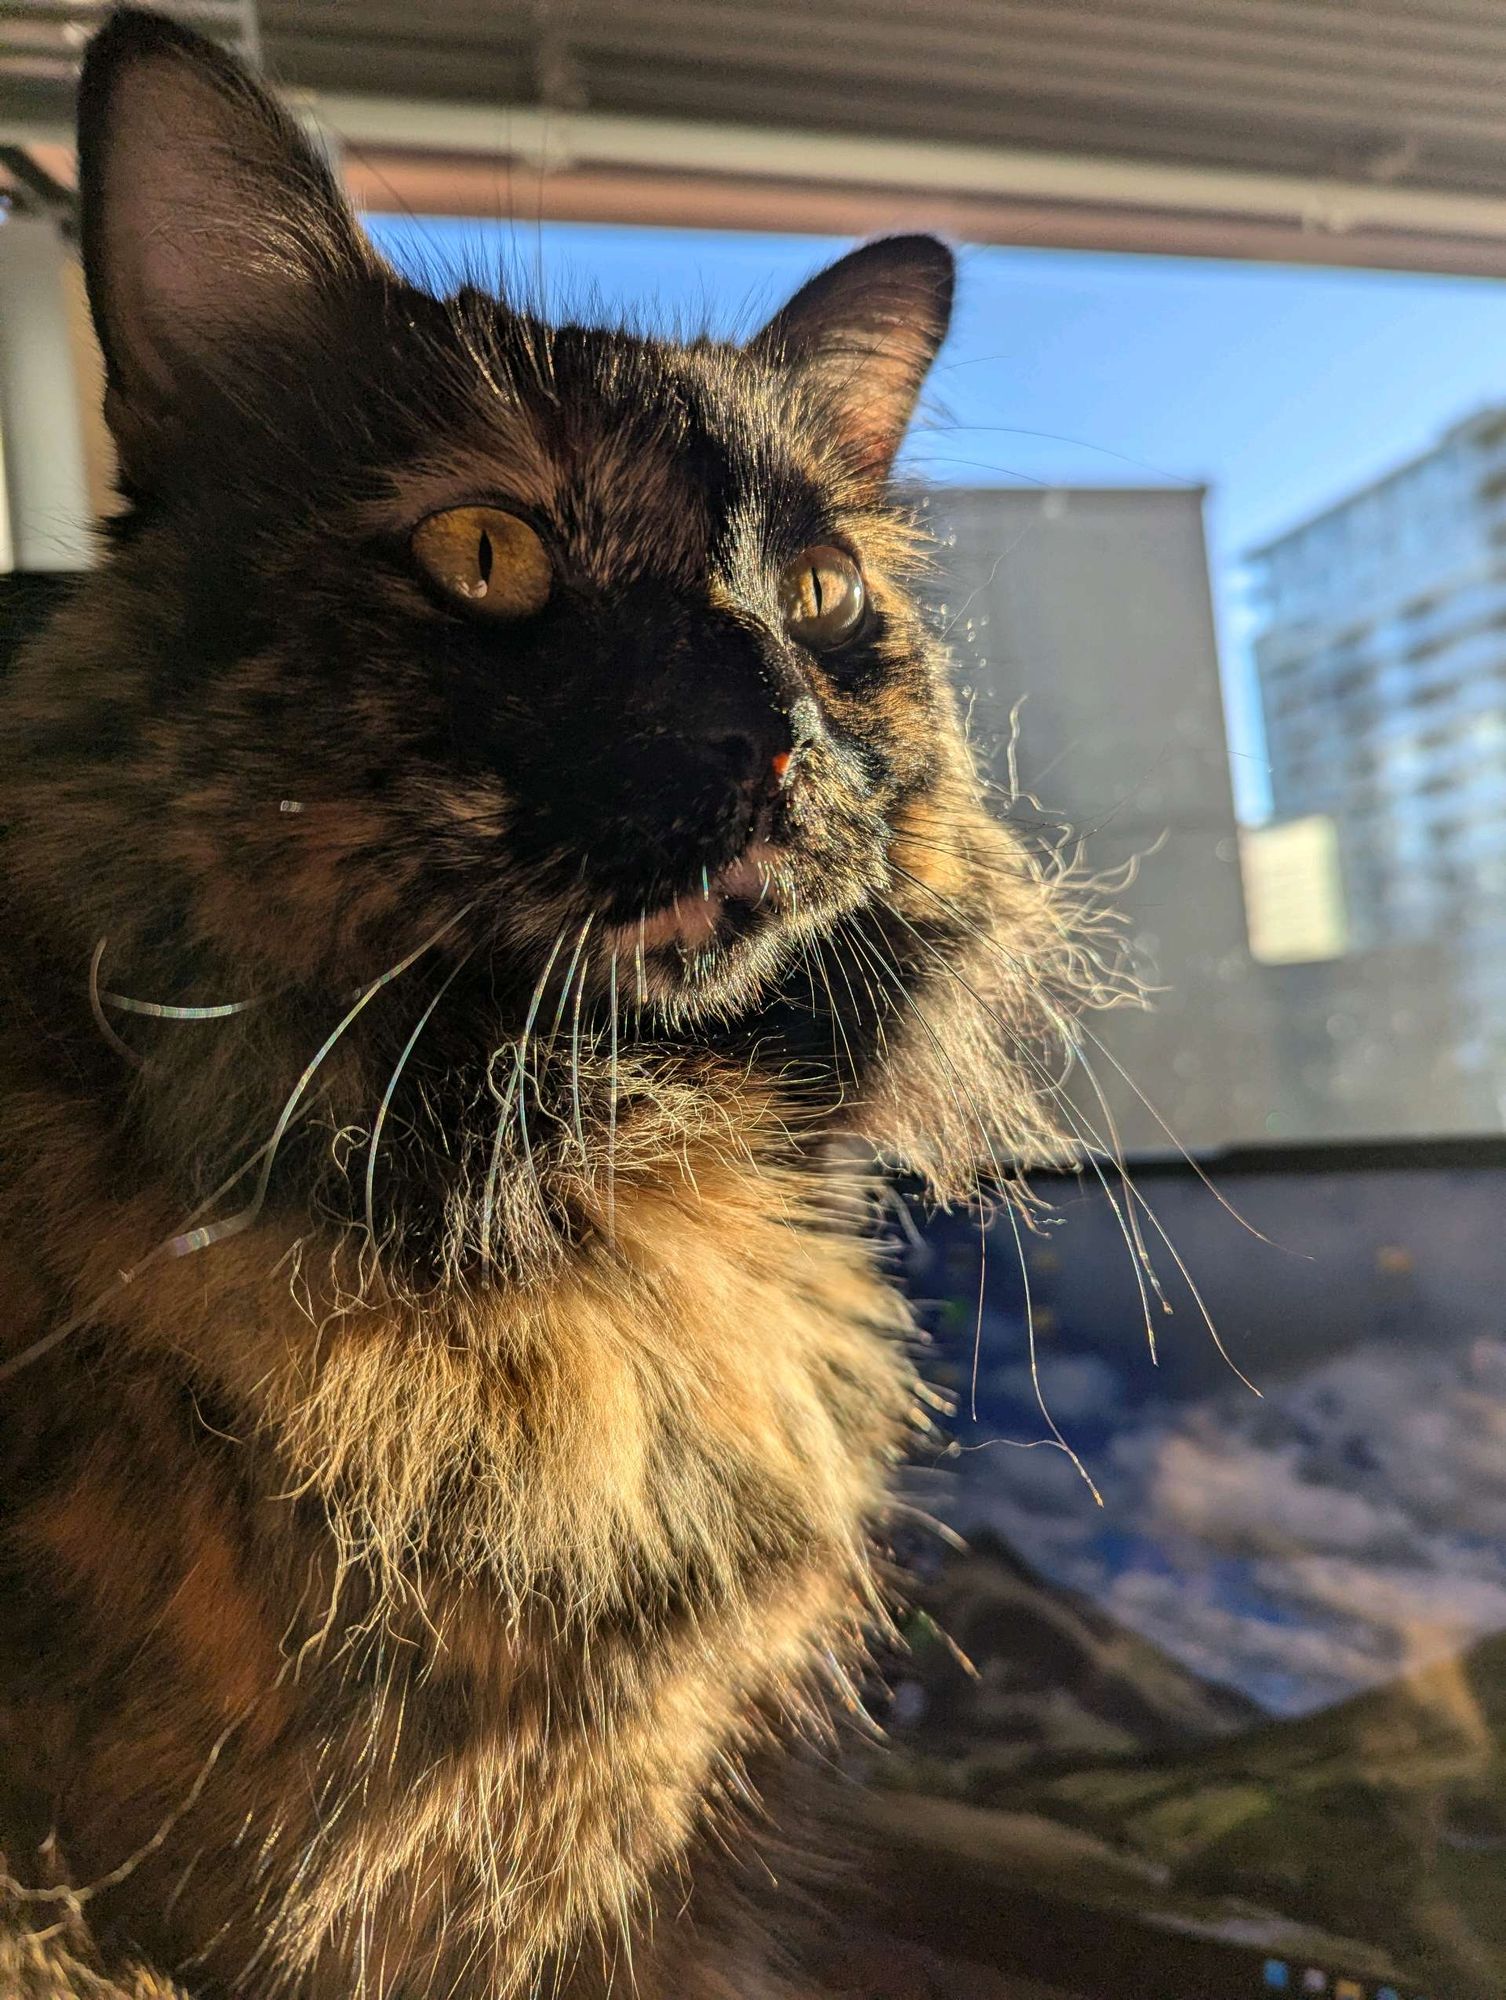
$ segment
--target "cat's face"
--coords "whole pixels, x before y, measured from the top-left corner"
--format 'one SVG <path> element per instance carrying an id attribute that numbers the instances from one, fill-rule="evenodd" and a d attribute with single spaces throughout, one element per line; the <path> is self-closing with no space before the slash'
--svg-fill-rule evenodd
<path id="1" fill-rule="evenodd" d="M 746 346 L 674 343 L 542 323 L 472 291 L 441 304 L 401 283 L 364 246 L 320 166 L 268 98 L 197 44 L 144 17 L 122 17 L 82 107 L 85 258 L 109 372 L 109 410 L 133 498 L 132 565 L 170 642 L 152 670 L 150 733 L 164 781 L 163 861 L 183 874 L 194 926 L 227 947 L 249 934 L 295 978 L 368 977 L 449 919 L 523 991 L 576 960 L 585 990 L 615 987 L 682 1021 L 750 1004 L 801 949 L 882 887 L 895 826 L 958 761 L 958 738 L 941 666 L 909 593 L 910 539 L 884 494 L 889 464 L 950 310 L 951 258 L 929 238 L 875 244 L 822 274 Z"/>

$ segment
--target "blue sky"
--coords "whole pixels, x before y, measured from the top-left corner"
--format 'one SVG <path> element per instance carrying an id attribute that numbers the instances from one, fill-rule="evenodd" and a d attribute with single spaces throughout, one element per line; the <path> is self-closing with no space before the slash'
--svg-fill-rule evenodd
<path id="1" fill-rule="evenodd" d="M 1452 421 L 1490 401 L 1506 401 L 1506 284 L 1490 281 L 1023 249 L 964 248 L 958 313 L 909 452 L 910 464 L 938 483 L 1204 484 L 1237 792 L 1246 817 L 1259 817 L 1264 801 L 1239 557 L 1249 548 L 1422 448 Z M 370 218 L 373 232 L 397 261 L 501 269 L 556 308 L 732 330 L 754 325 L 809 272 L 848 246 L 839 240 L 549 224 L 494 225 Z"/>

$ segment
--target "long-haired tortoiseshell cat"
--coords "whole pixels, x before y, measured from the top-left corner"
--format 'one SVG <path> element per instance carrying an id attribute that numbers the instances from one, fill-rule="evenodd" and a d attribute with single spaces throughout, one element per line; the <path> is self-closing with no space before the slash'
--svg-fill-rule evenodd
<path id="1" fill-rule="evenodd" d="M 91 46 L 81 98 L 82 245 L 125 501 L 96 568 L 0 689 L 3 849 L 0 1179 L 0 1590 L 0 1992 L 14 1995 L 419 2000 L 639 1991 L 648 2000 L 753 2000 L 805 1990 L 768 1884 L 817 1833 L 791 1798 L 799 1751 L 848 1707 L 885 1607 L 879 1572 L 889 1474 L 919 1418 L 906 1312 L 882 1274 L 842 1141 L 866 1140 L 949 1196 L 1053 1148 L 1052 1052 L 1082 961 L 1048 875 L 983 811 L 938 644 L 911 595 L 917 536 L 886 487 L 891 460 L 949 316 L 952 260 L 929 238 L 874 242 L 817 276 L 745 346 L 551 325 L 470 289 L 436 302 L 379 262 L 299 128 L 211 45 L 147 13 L 121 12 Z"/>

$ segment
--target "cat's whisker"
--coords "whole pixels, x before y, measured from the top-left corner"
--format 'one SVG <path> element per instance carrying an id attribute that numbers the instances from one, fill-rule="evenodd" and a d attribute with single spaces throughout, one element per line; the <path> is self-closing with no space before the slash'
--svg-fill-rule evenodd
<path id="1" fill-rule="evenodd" d="M 854 934 L 864 937 L 881 973 L 887 978 L 897 994 L 921 1026 L 938 1057 L 953 1080 L 955 1098 L 956 1074 L 955 1065 L 936 1032 L 935 1028 L 905 984 L 904 974 L 887 942 L 877 932 L 870 936 L 859 927 Z M 997 1184 L 1002 1190 L 1010 1185 L 1011 1177 L 1006 1174 L 998 1158 L 989 1126 L 975 1098 L 970 1095 L 958 1102 L 977 1126 L 981 1140 L 994 1171 Z"/>
<path id="2" fill-rule="evenodd" d="M 832 1003 L 832 1017 L 842 1029 L 842 1043 L 848 1057 L 848 1075 L 855 1084 L 862 1071 L 852 1051 L 852 1047 L 832 990 L 832 981 L 826 969 L 826 956 L 819 941 L 815 948 L 822 967 L 822 977 L 826 982 L 826 994 Z M 852 1019 L 855 1033 L 860 1015 L 858 1008 L 858 996 L 852 992 L 852 981 L 848 976 L 848 969 L 840 952 L 834 952 L 836 959 L 836 970 L 842 974 L 842 982 L 848 991 L 848 999 L 852 1004 Z M 841 1093 L 846 1099 L 846 1083 Z"/>
<path id="3" fill-rule="evenodd" d="M 1060 953 L 1065 980 L 1082 1006 L 1101 1010 L 1144 1003 L 1147 990 L 1126 964 L 1120 926 L 1096 905 L 1080 906 L 1057 920 L 1053 945 Z M 904 868 L 889 855 L 890 870 L 928 897 L 956 927 L 994 955 L 1015 980 L 1024 968 L 1021 961 L 1007 952 L 997 937 L 988 934 L 931 885 Z M 1120 947 L 1114 963 L 1106 965 L 1095 949 L 1099 943 L 1113 939 Z M 1071 883 L 1074 870 L 1069 868 L 1057 879 Z M 1099 878 L 1094 878 L 1085 885 L 1096 894 Z"/>
<path id="4" fill-rule="evenodd" d="M 1188 1152 L 1156 1107 L 1129 1075 L 1106 1045 L 1080 1022 L 1072 1032 L 1084 1035 L 1111 1065 L 1124 1083 L 1135 1095 L 1141 1104 L 1206 1189 L 1231 1218 L 1257 1240 L 1274 1248 L 1282 1248 L 1246 1219 L 1221 1192 L 1192 1154 Z"/>
<path id="5" fill-rule="evenodd" d="M 227 1019 L 266 1004 L 275 995 L 256 996 L 243 1001 L 202 1005 L 182 1005 L 147 1001 L 106 990 L 98 995 L 103 1003 L 117 1010 L 155 1019 L 194 1022 Z M 103 950 L 104 939 L 98 949 Z"/>
<path id="6" fill-rule="evenodd" d="M 865 988 L 873 1023 L 873 1029 L 880 1053 L 887 1059 L 888 1043 L 885 1023 L 887 1010 L 885 1004 L 881 1002 L 867 971 L 861 962 L 853 967 Z M 841 935 L 847 942 L 856 946 L 854 934 L 856 919 L 850 918 L 844 922 Z M 845 958 L 839 954 L 838 961 L 851 992 L 851 983 L 847 973 Z"/>
<path id="7" fill-rule="evenodd" d="M 456 927 L 476 904 L 473 898 L 422 943 L 365 987 L 305 1068 L 284 1105 L 270 1139 L 253 1199 L 243 1211 L 216 1223 L 170 1239 L 165 1249 L 170 1256 L 193 1254 L 250 1227 L 262 1212 L 280 1144 L 313 1078 L 336 1045 L 376 995 L 405 972 Z"/>
<path id="8" fill-rule="evenodd" d="M 806 980 L 809 999 L 809 1011 L 813 1019 L 819 1016 L 819 1007 L 815 987 L 815 975 L 811 957 L 811 940 L 803 939 L 799 941 L 800 964 Z"/>
<path id="9" fill-rule="evenodd" d="M 813 958 L 827 996 L 828 1006 L 833 1031 L 832 1048 L 833 1066 L 837 1076 L 837 1092 L 836 1105 L 838 1109 L 846 1102 L 849 1078 L 856 1079 L 860 1072 L 831 983 L 822 940 L 818 939 L 813 942 Z M 839 1034 L 846 1063 L 845 1073 L 839 1064 L 837 1042 Z"/>
<path id="10" fill-rule="evenodd" d="M 1024 1252 L 1018 1214 L 1012 1204 L 1005 1204 L 1005 1210 L 1015 1242 L 1024 1296 L 1029 1369 L 1033 1392 L 1039 1409 L 1055 1441 L 1067 1455 L 1087 1485 L 1094 1501 L 1101 1509 L 1104 1505 L 1102 1494 L 1075 1451 L 1066 1440 L 1048 1406 L 1040 1373 L 1038 1345 L 1028 1262 Z"/>
<path id="11" fill-rule="evenodd" d="M 1163 1289 L 1139 1227 L 1137 1207 L 1130 1193 L 1130 1179 L 1116 1117 L 1092 1065 L 1080 1050 L 1074 1048 L 1078 1067 L 1087 1080 L 1099 1105 L 1110 1140 L 1110 1157 L 1126 1190 L 1125 1215 L 1120 1226 L 1127 1228 L 1133 1247 L 1132 1263 L 1141 1287 L 1141 1300 L 1146 1322 L 1147 1339 L 1152 1361 L 1158 1361 L 1157 1343 L 1145 1289 L 1147 1280 L 1164 1314 L 1170 1314 L 1172 1309 Z M 1054 1086 L 1062 1103 L 1071 1103 L 1063 1086 Z"/>
<path id="12" fill-rule="evenodd" d="M 1123 1182 L 1128 1210 L 1138 1205 L 1164 1243 L 1202 1318 L 1218 1354 L 1238 1380 L 1258 1396 L 1260 1392 L 1230 1356 L 1203 1296 L 1151 1205 L 1129 1175 L 1119 1146 L 1115 1162 Z M 1078 1029 L 1112 1065 L 1128 1087 L 1132 1089 L 1209 1191 L 1227 1212 L 1260 1241 L 1271 1241 L 1239 1215 L 1177 1139 L 1174 1134 L 1105 1045 L 1082 1024 Z M 968 921 L 941 894 L 891 860 L 895 872 L 930 895 L 954 922 L 959 923 L 980 941 L 998 948 L 996 942 Z M 1129 1233 L 1138 1240 L 1144 1263 L 1132 1254 L 1132 1262 L 1147 1273 L 1164 1307 L 1166 1302 L 1137 1228 Z M 1066 1047 L 1075 1048 L 1072 1026 L 1048 1008 Z M 1148 1301 L 1142 1292 L 1142 1302 L 1153 1357 L 1156 1348 Z M 1059 1102 L 1070 1121 L 1079 1116 L 1058 1085 Z M 1091 1084 L 1104 1102 L 1097 1080 L 1085 1063 Z M 1125 1221 L 1120 1217 L 1121 1229 L 1125 1228 Z"/>
<path id="13" fill-rule="evenodd" d="M 425 1028 L 445 995 L 472 959 L 480 944 L 479 938 L 459 959 L 446 976 L 422 1011 L 413 1029 L 404 1044 L 382 1096 L 373 1125 L 368 1145 L 364 1184 L 364 1213 L 369 1247 L 375 1252 L 377 1240 L 375 1220 L 375 1180 L 382 1136 L 394 1096 L 407 1063 Z"/>
<path id="14" fill-rule="evenodd" d="M 1153 1292 L 1165 1312 L 1170 1312 L 1161 1283 L 1139 1229 L 1131 1225 L 1135 1214 L 1133 1200 L 1136 1190 L 1121 1148 L 1109 1152 L 1095 1130 L 1061 1085 L 1045 1080 L 1043 1084 L 1056 1101 L 1058 1111 L 1082 1145 L 1082 1153 L 1098 1181 L 1125 1246 L 1135 1284 L 1151 1364 L 1159 1364 L 1159 1347 L 1150 1302 Z M 1102 1164 L 1106 1156 L 1119 1177 L 1124 1197 L 1123 1206 L 1114 1193 Z"/>
<path id="15" fill-rule="evenodd" d="M 1129 1175 L 1117 1137 L 1117 1126 L 1112 1126 L 1115 1142 L 1112 1153 L 1100 1138 L 1096 1143 L 1114 1161 L 1124 1186 L 1126 1201 L 1123 1214 L 1109 1197 L 1121 1229 L 1130 1239 L 1132 1267 L 1136 1270 L 1149 1346 L 1154 1359 L 1157 1349 L 1153 1322 L 1141 1272 L 1147 1278 L 1165 1310 L 1170 1310 L 1135 1219 L 1141 1209 L 1166 1246 L 1203 1319 L 1217 1352 L 1231 1371 L 1253 1394 L 1261 1393 L 1231 1358 L 1203 1297 L 1151 1205 Z M 1218 1203 L 1260 1241 L 1270 1241 L 1244 1219 L 1213 1184 L 1107 1047 L 1081 1023 L 1076 1030 L 1088 1039 L 1138 1097 Z M 998 950 L 998 945 L 931 887 L 890 858 L 894 872 L 931 897 L 952 921 L 986 945 Z M 1081 1130 L 1081 1116 L 1058 1085 L 1051 1086 L 1060 1108 L 1074 1129 Z M 1071 1025 L 1047 1007 L 1065 1047 L 1081 1056 Z M 1108 1118 L 1112 1114 L 1089 1064 L 1081 1064 Z M 1098 1177 L 1109 1193 L 1101 1170 Z"/>
<path id="16" fill-rule="evenodd" d="M 1212 1342 L 1220 1358 L 1243 1386 L 1256 1396 L 1263 1398 L 1263 1392 L 1240 1368 L 1229 1353 L 1205 1300 L 1187 1266 L 1157 1214 L 1138 1187 L 1131 1182 L 1126 1182 L 1127 1192 L 1140 1206 L 1166 1248 L 1201 1317 Z"/>
<path id="17" fill-rule="evenodd" d="M 877 969 L 888 977 L 896 992 L 910 1007 L 912 1013 L 925 1031 L 946 1071 L 953 1096 L 964 1116 L 971 1115 L 995 1168 L 996 1185 L 1003 1189 L 1006 1184 L 982 1113 L 971 1098 L 964 1100 L 958 1089 L 955 1070 L 926 1018 L 904 984 L 903 975 L 892 954 L 886 951 L 888 966 L 879 961 Z M 976 1422 L 978 1381 L 981 1353 L 987 1270 L 987 1219 L 984 1203 L 978 1196 L 979 1276 L 971 1370 L 970 1413 Z M 871 950 L 877 951 L 882 941 L 876 936 L 866 940 Z M 858 923 L 853 931 L 855 941 L 865 935 Z"/>
<path id="18" fill-rule="evenodd" d="M 508 1129 L 514 1102 L 518 1101 L 522 1136 L 530 1170 L 533 1164 L 522 1100 L 526 1087 L 526 1065 L 529 1042 L 550 974 L 564 942 L 565 930 L 563 925 L 555 936 L 554 942 L 532 992 L 522 1032 L 514 1048 L 513 1074 L 500 1101 L 483 1194 L 480 1225 L 480 1250 L 483 1263 L 491 1262 L 495 1205 Z"/>
<path id="19" fill-rule="evenodd" d="M 569 997 L 571 986 L 596 913 L 590 912 L 583 921 L 561 987 L 559 998 L 549 1032 L 549 1039 L 552 1044 L 559 1032 Z"/>
<path id="20" fill-rule="evenodd" d="M 608 1241 L 615 1241 L 615 1179 L 619 1082 L 617 953 L 614 948 L 609 961 L 609 999 L 610 1070 L 606 1159 L 607 1181 L 606 1203 Z"/>
<path id="21" fill-rule="evenodd" d="M 1138 1228 L 1132 1230 L 1111 1189 L 1099 1155 L 1108 1155 L 1128 1193 L 1130 1177 L 1117 1129 L 1109 1114 L 1111 1148 L 1036 1056 L 1009 1028 L 997 1011 L 899 910 L 889 903 L 888 913 L 903 925 L 929 955 L 938 969 L 957 982 L 1005 1034 L 1013 1056 L 1034 1071 L 1038 1084 L 1052 1096 L 1099 1181 L 1124 1240 L 1135 1280 L 1151 1359 L 1157 1359 L 1157 1345 L 1146 1279 L 1167 1311 L 1163 1292 Z M 1135 1213 L 1127 1198 L 1126 1211 Z"/>
<path id="22" fill-rule="evenodd" d="M 562 932 L 546 965 L 533 999 L 518 1048 L 519 1084 L 517 1100 L 520 1136 L 522 1140 L 527 1170 L 541 1199 L 542 1188 L 534 1158 L 527 1120 L 526 1104 L 529 1078 L 528 1063 L 532 1033 L 542 993 L 561 945 Z M 577 954 L 584 942 L 585 929 L 584 924 L 577 940 Z M 537 1088 L 537 1069 L 535 1056 L 534 1083 Z"/>
<path id="23" fill-rule="evenodd" d="M 1037 1340 L 1029 1272 L 1021 1238 L 1016 1203 L 1009 1193 L 1014 1177 L 1006 1175 L 998 1159 L 986 1121 L 973 1100 L 959 1098 L 959 1107 L 971 1110 L 1004 1199 L 1001 1204 L 1009 1218 L 1019 1260 L 1024 1299 L 1028 1351 L 1032 1383 L 1041 1414 L 1050 1431 L 1052 1443 L 1066 1455 L 1099 1506 L 1103 1505 L 1102 1495 L 1077 1452 L 1061 1432 L 1045 1400 L 1039 1375 Z M 894 966 L 895 987 L 930 1040 L 940 1060 L 955 1083 L 955 1069 L 934 1028 L 904 984 L 900 968 Z M 986 1248 L 986 1227 L 980 1221 L 980 1284 L 978 1318 L 974 1347 L 973 1411 L 976 1416 L 976 1378 L 981 1344 Z"/>
<path id="24" fill-rule="evenodd" d="M 92 953 L 89 977 L 89 994 L 92 1013 L 104 1036 L 117 1051 L 136 1066 L 143 1066 L 145 1059 L 121 1039 L 105 1017 L 104 1008 L 165 1021 L 200 1022 L 228 1019 L 262 1006 L 278 996 L 274 993 L 253 996 L 241 1001 L 209 1004 L 177 1004 L 145 1000 L 100 987 L 99 980 L 102 961 L 108 946 L 108 937 L 101 937 Z"/>
<path id="25" fill-rule="evenodd" d="M 580 1071 L 582 1008 L 589 957 L 582 960 L 572 1013 L 571 1048 L 571 1096 L 573 1128 L 583 1167 L 588 1164 L 589 1158 L 583 1123 Z"/>
<path id="26" fill-rule="evenodd" d="M 106 1042 L 129 1063 L 138 1068 L 144 1067 L 144 1057 L 121 1038 L 105 1015 L 99 985 L 100 966 L 107 946 L 107 938 L 101 937 L 95 947 L 91 959 L 89 975 L 89 1000 L 94 1020 Z"/>

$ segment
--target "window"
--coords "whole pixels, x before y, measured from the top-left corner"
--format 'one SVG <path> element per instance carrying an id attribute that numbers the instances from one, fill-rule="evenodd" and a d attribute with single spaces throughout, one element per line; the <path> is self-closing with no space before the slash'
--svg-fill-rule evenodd
<path id="1" fill-rule="evenodd" d="M 1155 976 L 1178 994 L 1175 1012 L 1094 1023 L 1135 1083 L 1100 1078 L 1128 1142 L 1158 1148 L 1166 1136 L 1134 1094 L 1143 1089 L 1183 1142 L 1204 1147 L 1361 1131 L 1382 1135 L 1496 1129 L 1506 1091 L 1418 1084 L 1384 1002 L 1387 954 L 1443 912 L 1473 966 L 1506 965 L 1506 911 L 1460 905 L 1433 874 L 1396 881 L 1378 843 L 1401 856 L 1442 839 L 1427 809 L 1465 781 L 1506 806 L 1506 772 L 1493 761 L 1494 723 L 1462 742 L 1447 715 L 1465 689 L 1506 680 L 1506 661 L 1476 650 L 1506 614 L 1486 596 L 1478 551 L 1506 531 L 1492 511 L 1506 475 L 1470 481 L 1462 453 L 1506 432 L 1506 291 L 1456 281 L 1017 250 L 975 250 L 966 257 L 958 318 L 906 460 L 928 484 L 958 671 L 992 775 L 1002 780 L 1017 702 L 1019 780 L 1063 820 L 1099 830 L 1089 847 L 1107 868 L 1162 842 L 1129 891 L 1131 931 L 1157 939 Z M 721 327 L 748 323 L 750 288 L 772 298 L 838 248 L 836 243 L 546 225 L 530 235 L 535 264 L 668 312 L 710 310 Z M 1294 974 L 1251 958 L 1232 833 L 1313 811 L 1334 815 L 1352 907 L 1338 958 Z M 1296 1059 L 1318 988 L 1343 989 L 1355 1025 L 1342 1104 L 1325 1096 L 1323 1057 Z M 425 259 L 477 244 L 478 228 L 376 220 L 388 251 Z M 1367 1036 L 1385 1037 L 1391 1058 L 1354 1068 Z M 1415 976 L 1444 986 L 1465 976 L 1442 958 Z M 1406 924 L 1388 929 L 1393 894 L 1407 902 Z M 1455 996 L 1475 1036 L 1472 985 Z M 1402 728 L 1406 714 L 1436 718 L 1425 731 Z"/>

